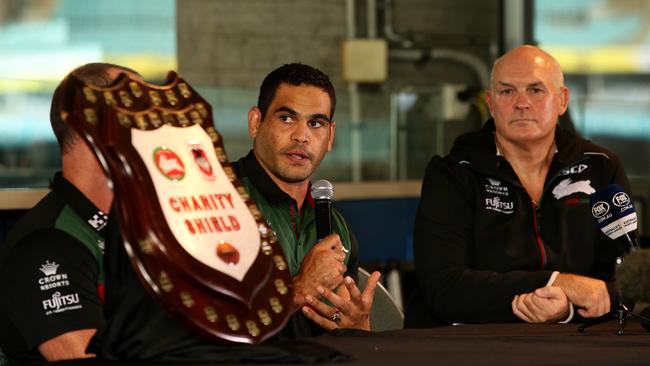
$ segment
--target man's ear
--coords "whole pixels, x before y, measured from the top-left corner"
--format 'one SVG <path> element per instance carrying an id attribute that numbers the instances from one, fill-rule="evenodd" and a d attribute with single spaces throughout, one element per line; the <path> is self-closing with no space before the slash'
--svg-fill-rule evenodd
<path id="1" fill-rule="evenodd" d="M 261 112 L 258 107 L 254 106 L 256 107 L 251 107 L 248 113 L 248 135 L 254 140 L 257 135 L 259 127 L 262 121 Z"/>
<path id="2" fill-rule="evenodd" d="M 564 86 L 560 88 L 559 100 L 560 98 L 560 115 L 563 115 L 566 111 L 568 107 L 570 97 L 570 93 L 568 88 Z"/>
<path id="3" fill-rule="evenodd" d="M 491 116 L 494 117 L 493 109 L 492 104 L 493 100 L 492 99 L 493 96 L 491 91 L 488 89 L 485 94 L 486 102 L 487 105 Z"/>
<path id="4" fill-rule="evenodd" d="M 331 151 L 333 144 L 335 133 L 336 123 L 335 121 L 331 121 L 330 126 L 330 136 L 329 138 L 327 152 Z"/>

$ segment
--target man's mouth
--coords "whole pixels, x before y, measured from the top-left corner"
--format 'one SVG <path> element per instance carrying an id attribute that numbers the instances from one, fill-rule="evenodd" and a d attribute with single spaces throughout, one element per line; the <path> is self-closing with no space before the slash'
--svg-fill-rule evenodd
<path id="1" fill-rule="evenodd" d="M 293 150 L 295 151 L 289 151 L 285 153 L 289 158 L 293 160 L 300 161 L 309 160 L 310 158 L 309 154 L 305 152 L 301 151 L 297 151 Z"/>
<path id="2" fill-rule="evenodd" d="M 531 118 L 518 118 L 510 121 L 510 124 L 525 123 L 533 123 L 537 122 L 537 121 Z"/>
<path id="3" fill-rule="evenodd" d="M 510 123 L 525 122 L 535 122 L 535 119 L 531 118 L 518 118 L 510 121 L 512 122 Z"/>

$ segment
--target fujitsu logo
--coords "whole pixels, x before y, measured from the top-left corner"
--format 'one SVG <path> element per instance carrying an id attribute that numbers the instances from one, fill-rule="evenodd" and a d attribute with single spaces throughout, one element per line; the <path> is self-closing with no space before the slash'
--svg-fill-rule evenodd
<path id="1" fill-rule="evenodd" d="M 495 211 L 503 213 L 510 214 L 514 212 L 514 203 L 511 201 L 503 201 L 497 196 L 491 198 L 485 198 L 486 209 Z"/>
<path id="2" fill-rule="evenodd" d="M 47 262 L 40 267 L 40 271 L 46 275 L 47 276 L 55 275 L 59 266 L 59 265 L 54 262 L 45 261 Z"/>
<path id="3" fill-rule="evenodd" d="M 79 297 L 78 293 L 63 295 L 58 291 L 53 294 L 51 299 L 49 299 L 42 301 L 43 306 L 44 310 L 57 310 L 63 306 L 73 305 L 79 303 Z"/>
<path id="4" fill-rule="evenodd" d="M 492 198 L 487 198 L 486 200 L 486 204 L 491 206 L 495 208 L 508 209 L 512 209 L 513 207 L 513 203 L 511 202 L 507 202 L 501 201 L 499 197 L 496 197 Z"/>

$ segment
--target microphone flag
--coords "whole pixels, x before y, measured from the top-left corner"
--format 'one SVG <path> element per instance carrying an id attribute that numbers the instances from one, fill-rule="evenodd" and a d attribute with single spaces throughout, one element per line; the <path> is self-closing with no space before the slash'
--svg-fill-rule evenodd
<path id="1" fill-rule="evenodd" d="M 590 198 L 591 212 L 602 232 L 612 239 L 616 239 L 637 229 L 637 215 L 631 199 L 620 185 L 612 184 L 592 194 Z"/>

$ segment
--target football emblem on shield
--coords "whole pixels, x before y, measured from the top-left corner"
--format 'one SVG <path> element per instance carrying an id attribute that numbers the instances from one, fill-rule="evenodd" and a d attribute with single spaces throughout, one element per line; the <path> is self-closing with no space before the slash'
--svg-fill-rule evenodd
<path id="1" fill-rule="evenodd" d="M 159 171 L 166 177 L 171 180 L 182 180 L 185 175 L 185 167 L 182 161 L 176 153 L 169 149 L 163 147 L 159 147 L 155 149 L 153 156 L 155 163 Z"/>
<path id="2" fill-rule="evenodd" d="M 217 245 L 217 256 L 226 263 L 230 265 L 235 265 L 239 262 L 240 254 L 238 250 L 232 245 L 226 242 L 222 241 Z"/>
<path id="3" fill-rule="evenodd" d="M 200 147 L 197 146 L 192 148 L 191 152 L 198 167 L 204 177 L 208 180 L 214 180 L 215 176 L 212 167 L 204 150 Z"/>

